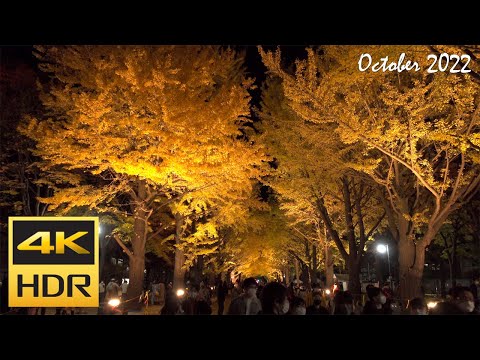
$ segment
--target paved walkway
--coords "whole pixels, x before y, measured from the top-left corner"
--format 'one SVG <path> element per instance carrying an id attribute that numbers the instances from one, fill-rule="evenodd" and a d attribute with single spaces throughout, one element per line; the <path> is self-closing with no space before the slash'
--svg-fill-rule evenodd
<path id="1" fill-rule="evenodd" d="M 144 308 L 140 310 L 134 311 L 129 311 L 128 315 L 159 315 L 162 307 L 159 305 L 149 305 L 148 308 Z M 77 308 L 74 315 L 98 315 L 98 308 Z M 213 297 L 212 302 L 212 315 L 218 315 L 218 306 L 217 299 Z M 224 310 L 224 314 L 226 314 L 228 310 L 231 300 L 230 294 L 228 295 L 225 302 Z M 46 308 L 46 315 L 55 315 L 56 309 L 54 308 Z"/>

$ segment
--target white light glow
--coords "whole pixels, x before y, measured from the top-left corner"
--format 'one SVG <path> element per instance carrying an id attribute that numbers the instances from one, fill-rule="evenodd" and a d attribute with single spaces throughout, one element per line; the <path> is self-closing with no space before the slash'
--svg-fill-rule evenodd
<path id="1" fill-rule="evenodd" d="M 326 291 L 325 289 L 325 293 L 328 295 L 330 295 L 331 292 L 328 288 Z"/>
<path id="2" fill-rule="evenodd" d="M 387 247 L 385 245 L 381 244 L 380 243 L 377 247 L 377 252 L 378 252 L 382 254 L 386 252 L 387 251 Z"/>
<path id="3" fill-rule="evenodd" d="M 186 292 L 182 289 L 178 289 L 176 293 L 178 297 L 180 297 L 184 295 L 185 293 Z"/>
<path id="4" fill-rule="evenodd" d="M 112 299 L 108 301 L 108 304 L 113 307 L 117 307 L 120 303 L 120 300 L 117 298 L 113 299 Z"/>
<path id="5" fill-rule="evenodd" d="M 427 306 L 429 309 L 432 309 L 436 307 L 438 303 L 439 302 L 436 302 L 432 301 L 428 303 Z"/>

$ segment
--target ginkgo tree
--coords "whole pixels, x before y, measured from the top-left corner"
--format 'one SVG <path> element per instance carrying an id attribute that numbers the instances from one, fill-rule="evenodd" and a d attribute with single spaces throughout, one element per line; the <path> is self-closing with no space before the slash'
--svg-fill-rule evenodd
<path id="1" fill-rule="evenodd" d="M 300 118 L 320 128 L 329 124 L 345 145 L 357 145 L 364 159 L 375 165 L 366 167 L 361 163 L 354 166 L 357 170 L 363 171 L 383 187 L 389 226 L 397 241 L 399 250 L 400 286 L 402 299 L 407 299 L 420 295 L 426 247 L 431 243 L 449 214 L 468 202 L 477 190 L 480 182 L 479 85 L 477 73 L 426 72 L 432 60 L 427 59 L 433 48 L 424 46 L 326 46 L 316 49 L 308 49 L 306 60 L 297 60 L 295 73 L 289 73 L 281 66 L 281 53 L 260 51 L 264 62 L 270 71 L 282 78 L 282 86 L 290 107 Z M 374 60 L 387 56 L 391 59 L 398 59 L 402 52 L 419 63 L 421 71 L 385 72 L 358 71 L 358 61 L 361 54 L 369 52 Z M 449 47 L 451 53 L 462 54 L 462 47 Z M 458 70 L 466 64 L 460 62 Z"/>
<path id="2" fill-rule="evenodd" d="M 192 193 L 188 193 L 176 202 L 172 203 L 170 208 L 175 220 L 175 230 L 172 236 L 175 243 L 174 288 L 183 287 L 185 271 L 195 263 L 201 256 L 202 260 L 210 260 L 217 255 L 221 240 L 220 234 L 225 230 L 230 229 L 237 232 L 245 227 L 251 211 L 262 208 L 261 204 L 252 190 L 254 185 L 251 179 L 252 175 L 245 169 L 239 168 L 224 172 L 238 178 L 239 182 L 235 184 L 224 178 L 221 174 L 217 174 L 215 184 Z M 239 165 L 240 161 L 231 164 Z"/>
<path id="3" fill-rule="evenodd" d="M 292 239 L 292 237 L 287 225 L 287 220 L 284 214 L 279 208 L 273 205 L 269 208 L 257 209 L 250 212 L 245 225 L 226 245 L 226 251 L 229 256 L 229 260 L 231 263 L 231 270 L 241 274 L 245 277 L 254 276 L 267 276 L 273 278 L 284 272 L 284 265 L 289 259 L 289 249 Z"/>
<path id="4" fill-rule="evenodd" d="M 262 154 L 260 148 L 241 138 L 241 128 L 248 122 L 251 80 L 247 79 L 242 67 L 243 58 L 232 50 L 206 46 L 53 46 L 36 48 L 41 70 L 50 75 L 51 81 L 42 85 L 42 103 L 48 111 L 43 118 L 33 117 L 19 131 L 36 141 L 35 154 L 43 159 L 42 168 L 56 181 L 53 198 L 42 199 L 54 212 L 65 213 L 75 206 L 85 206 L 102 211 L 121 211 L 134 218 L 132 235 L 127 240 L 129 247 L 119 237 L 115 237 L 129 256 L 130 285 L 127 296 L 132 299 L 141 293 L 143 283 L 146 240 L 151 229 L 149 222 L 155 208 L 165 206 L 195 192 L 209 191 L 211 198 L 220 197 L 227 191 L 218 192 L 218 187 L 250 186 L 243 181 L 255 177 L 261 164 Z"/>
<path id="5" fill-rule="evenodd" d="M 282 81 L 277 78 L 272 78 L 267 81 L 267 87 L 263 90 L 260 115 L 261 121 L 262 140 L 265 144 L 270 155 L 275 157 L 278 166 L 265 181 L 280 195 L 281 206 L 291 220 L 290 225 L 294 234 L 299 233 L 305 238 L 316 238 L 321 245 L 328 245 L 329 240 L 325 239 L 322 229 L 326 228 L 330 241 L 334 243 L 348 270 L 349 276 L 349 290 L 357 296 L 360 292 L 360 271 L 367 243 L 378 229 L 384 218 L 385 213 L 379 200 L 375 183 L 365 175 L 355 170 L 351 165 L 359 162 L 366 168 L 373 165 L 366 161 L 361 161 L 357 145 L 345 145 L 333 131 L 331 124 L 315 126 L 301 118 L 291 108 L 282 90 Z M 310 225 L 310 232 L 306 234 L 298 230 L 296 224 Z M 330 265 L 331 259 L 326 259 L 326 263 Z"/>

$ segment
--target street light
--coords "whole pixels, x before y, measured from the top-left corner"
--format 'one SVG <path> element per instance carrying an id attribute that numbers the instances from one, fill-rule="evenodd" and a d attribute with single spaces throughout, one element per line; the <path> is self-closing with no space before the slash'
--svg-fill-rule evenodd
<path id="1" fill-rule="evenodd" d="M 376 249 L 378 253 L 383 254 L 386 252 L 387 254 L 388 267 L 389 277 L 390 283 L 392 279 L 391 274 L 390 262 L 389 253 L 389 248 L 388 244 L 386 245 L 382 244 L 378 244 Z"/>

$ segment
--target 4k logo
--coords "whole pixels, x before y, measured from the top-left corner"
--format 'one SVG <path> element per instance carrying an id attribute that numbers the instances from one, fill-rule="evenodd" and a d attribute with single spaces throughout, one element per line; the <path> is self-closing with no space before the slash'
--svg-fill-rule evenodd
<path id="1" fill-rule="evenodd" d="M 84 235 L 88 234 L 88 232 L 78 232 L 72 235 L 65 239 L 65 232 L 56 232 L 56 246 L 50 246 L 50 232 L 39 231 L 27 239 L 17 246 L 17 249 L 23 251 L 36 251 L 40 250 L 42 254 L 50 254 L 50 252 L 56 249 L 56 253 L 65 254 L 65 246 L 67 246 L 71 249 L 79 254 L 89 254 L 89 251 L 85 249 L 74 243 L 74 241 Z M 32 245 L 37 239 L 41 239 L 41 245 Z"/>
<path id="2" fill-rule="evenodd" d="M 9 306 L 16 307 L 98 307 L 98 217 L 9 217 Z"/>

